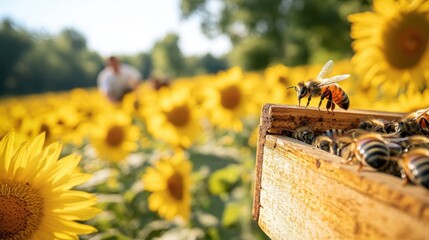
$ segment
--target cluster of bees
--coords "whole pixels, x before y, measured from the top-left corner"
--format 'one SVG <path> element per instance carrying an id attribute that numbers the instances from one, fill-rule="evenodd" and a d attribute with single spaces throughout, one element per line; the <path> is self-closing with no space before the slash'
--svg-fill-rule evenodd
<path id="1" fill-rule="evenodd" d="M 381 119 L 371 119 L 361 120 L 357 128 L 346 131 L 338 129 L 330 129 L 317 136 L 313 131 L 311 127 L 303 126 L 297 128 L 291 132 L 291 136 L 306 143 L 311 144 L 320 149 L 342 157 L 345 163 L 355 163 L 359 165 L 358 171 L 364 166 L 367 166 L 378 171 L 404 178 L 404 184 L 411 182 L 429 189 L 429 107 L 409 114 L 401 119 L 392 121 L 388 121 Z"/>
<path id="2" fill-rule="evenodd" d="M 429 108 L 413 112 L 399 120 L 390 122 L 383 119 L 370 119 L 361 121 L 357 129 L 345 131 L 338 129 L 327 129 L 323 134 L 316 136 L 311 127 L 303 126 L 292 131 L 292 136 L 297 139 L 343 158 L 346 163 L 356 162 L 359 166 L 359 170 L 366 166 L 382 172 L 402 177 L 405 185 L 408 181 L 429 189 Z M 308 97 L 306 107 L 313 97 L 320 97 L 319 110 L 323 100 L 327 99 L 326 108 L 332 112 L 336 105 L 345 110 L 349 108 L 350 101 L 346 93 L 337 83 L 348 78 L 350 74 L 344 74 L 326 78 L 333 68 L 333 61 L 329 60 L 322 68 L 317 77 L 306 82 L 299 82 L 297 86 L 287 87 L 296 91 L 299 106 L 302 98 Z"/>

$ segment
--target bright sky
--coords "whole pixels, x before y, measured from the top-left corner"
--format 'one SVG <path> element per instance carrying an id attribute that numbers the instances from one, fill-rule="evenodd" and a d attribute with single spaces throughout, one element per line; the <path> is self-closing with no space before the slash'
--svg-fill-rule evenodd
<path id="1" fill-rule="evenodd" d="M 209 52 L 217 56 L 221 55 L 229 51 L 231 47 L 229 40 L 224 36 L 210 40 L 201 33 L 199 25 L 200 20 L 196 17 L 186 20 L 180 20 L 179 0 L 87 0 L 0 0 L 0 20 L 8 17 L 18 24 L 31 31 L 45 31 L 51 34 L 57 34 L 66 27 L 72 27 L 84 35 L 89 48 L 98 52 L 104 56 L 115 54 L 131 54 L 141 52 L 146 52 L 152 48 L 155 41 L 162 39 L 169 32 L 174 32 L 180 35 L 179 45 L 184 55 L 204 54 Z"/>

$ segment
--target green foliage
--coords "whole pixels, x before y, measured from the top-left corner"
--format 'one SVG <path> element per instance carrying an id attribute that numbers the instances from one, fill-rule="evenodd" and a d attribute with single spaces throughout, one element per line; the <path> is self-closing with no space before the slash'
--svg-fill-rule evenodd
<path id="1" fill-rule="evenodd" d="M 231 65 L 238 65 L 246 69 L 260 69 L 278 61 L 291 66 L 316 62 L 330 54 L 329 58 L 338 59 L 350 57 L 352 53 L 350 45 L 350 39 L 348 35 L 350 26 L 346 18 L 350 13 L 369 9 L 368 1 L 347 1 L 329 0 L 325 1 L 311 0 L 274 0 L 270 1 L 258 0 L 224 0 L 220 1 L 214 0 L 181 0 L 181 9 L 183 17 L 189 17 L 195 14 L 199 15 L 203 20 L 201 27 L 208 36 L 215 36 L 221 34 L 227 34 L 234 46 L 230 59 Z M 263 57 L 261 61 L 257 56 Z M 256 47 L 253 51 L 251 46 Z"/>
<path id="2" fill-rule="evenodd" d="M 224 58 L 217 58 L 210 54 L 207 54 L 201 57 L 199 56 L 191 56 L 186 58 L 186 65 L 187 67 L 185 75 L 202 74 L 211 74 L 219 72 L 217 71 L 226 70 L 228 67 L 227 60 Z"/>
<path id="3" fill-rule="evenodd" d="M 279 57 L 278 53 L 269 39 L 263 39 L 259 37 L 250 37 L 240 42 L 236 46 L 229 55 L 229 59 L 234 65 L 238 65 L 242 67 L 244 71 L 255 70 L 262 70 L 271 63 L 274 59 Z"/>
<path id="4" fill-rule="evenodd" d="M 229 203 L 228 203 L 223 213 L 222 220 L 222 225 L 226 227 L 231 227 L 234 223 L 238 222 L 239 218 L 240 218 L 242 205 L 236 202 L 231 202 Z"/>
<path id="5" fill-rule="evenodd" d="M 191 0 L 187 1 L 181 1 L 180 4 L 180 8 L 182 13 L 184 17 L 188 17 L 189 16 L 203 6 L 205 0 Z"/>
<path id="6" fill-rule="evenodd" d="M 85 37 L 75 29 L 67 28 L 57 35 L 48 35 L 44 33 L 30 32 L 17 26 L 10 20 L 2 20 L 0 27 L 0 96 L 5 95 L 26 94 L 53 91 L 67 90 L 78 87 L 95 87 L 97 75 L 104 66 L 105 60 L 97 53 L 88 49 Z M 210 55 L 184 57 L 178 45 L 179 38 L 176 34 L 167 34 L 164 39 L 156 43 L 151 51 L 147 53 L 143 52 L 132 55 L 119 56 L 121 60 L 135 66 L 141 72 L 143 79 L 148 79 L 152 74 L 161 77 L 168 77 L 189 76 L 197 74 L 214 73 L 227 68 L 226 60 L 222 58 L 217 58 Z"/>
<path id="7" fill-rule="evenodd" d="M 228 36 L 233 45 L 233 49 L 227 56 L 215 57 L 209 54 L 198 56 L 183 56 L 178 44 L 180 39 L 176 33 L 169 33 L 154 45 L 150 51 L 120 57 L 140 70 L 144 79 L 154 76 L 164 78 L 171 78 L 216 72 L 227 68 L 232 65 L 239 65 L 245 70 L 260 70 L 272 64 L 281 63 L 291 66 L 313 63 L 323 63 L 328 59 L 336 60 L 348 58 L 352 55 L 351 42 L 349 35 L 350 25 L 346 18 L 349 14 L 370 9 L 370 1 L 308 0 L 196 0 L 180 0 L 181 17 L 187 18 L 197 15 L 202 19 L 201 27 L 206 36 L 213 37 L 222 34 Z M 100 55 L 88 49 L 85 37 L 75 29 L 65 29 L 58 35 L 52 36 L 41 33 L 34 33 L 18 27 L 10 20 L 2 20 L 0 31 L 0 95 L 65 90 L 76 87 L 95 87 L 97 74 L 104 67 L 104 61 Z"/>
<path id="8" fill-rule="evenodd" d="M 77 31 L 73 29 L 64 29 L 58 36 L 38 35 L 32 35 L 24 30 L 18 30 L 12 26 L 10 22 L 4 20 L 0 36 L 1 48 L 5 48 L 0 58 L 6 64 L 2 64 L 2 68 L 0 76 L 0 83 L 4 83 L 0 92 L 0 94 L 23 94 L 56 90 L 66 90 L 77 87 L 90 87 L 95 85 L 97 75 L 103 66 L 102 58 L 96 53 L 92 52 L 87 48 L 85 37 Z"/>
<path id="9" fill-rule="evenodd" d="M 4 89 L 12 87 L 14 83 L 11 81 L 7 81 L 7 78 L 10 73 L 12 68 L 21 58 L 32 46 L 33 42 L 29 34 L 21 29 L 17 28 L 12 22 L 11 20 L 6 19 L 1 23 L 0 30 L 0 92 Z"/>
<path id="10" fill-rule="evenodd" d="M 166 35 L 164 39 L 155 43 L 154 47 L 152 51 L 152 58 L 154 70 L 154 75 L 164 77 L 170 78 L 180 76 L 183 72 L 185 68 L 184 63 L 184 58 L 182 53 L 178 45 L 179 37 L 177 34 L 171 33 Z"/>
<path id="11" fill-rule="evenodd" d="M 216 195 L 221 195 L 222 193 L 226 193 L 230 191 L 238 181 L 240 172 L 239 167 L 236 165 L 230 165 L 226 167 L 219 170 L 218 170 L 211 175 L 209 179 L 208 186 L 211 194 Z"/>

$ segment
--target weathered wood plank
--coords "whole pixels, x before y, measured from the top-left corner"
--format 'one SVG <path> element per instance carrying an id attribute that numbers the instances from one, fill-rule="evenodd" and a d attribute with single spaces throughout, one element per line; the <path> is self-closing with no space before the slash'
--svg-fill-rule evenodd
<path id="1" fill-rule="evenodd" d="M 267 135 L 264 150 L 264 158 L 260 194 L 260 211 L 258 221 L 261 228 L 273 239 L 425 239 L 429 237 L 427 230 L 429 226 L 429 194 L 427 190 L 417 186 L 402 186 L 400 179 L 386 174 L 368 171 L 357 172 L 357 166 L 341 164 L 341 159 L 287 137 Z"/>
<path id="2" fill-rule="evenodd" d="M 332 113 L 328 113 L 325 108 L 319 110 L 313 107 L 303 108 L 305 107 L 286 105 L 270 104 L 265 108 L 269 108 L 265 117 L 268 125 L 268 133 L 275 134 L 280 134 L 287 130 L 292 130 L 301 126 L 311 126 L 315 132 L 321 132 L 331 128 L 344 129 L 349 130 L 357 127 L 360 121 L 371 118 L 382 118 L 389 121 L 402 117 L 405 114 L 400 113 L 354 110 L 347 110 L 337 109 Z"/>
<path id="3" fill-rule="evenodd" d="M 354 110 L 345 111 L 340 109 L 328 114 L 325 110 L 320 110 L 310 107 L 306 108 L 293 105 L 267 104 L 262 107 L 260 120 L 256 159 L 253 207 L 253 217 L 256 221 L 259 216 L 259 191 L 263 165 L 265 139 L 267 134 L 280 134 L 287 130 L 291 130 L 303 125 L 314 126 L 313 131 L 320 132 L 330 128 L 333 128 L 346 130 L 356 128 L 360 120 L 372 117 L 377 118 L 383 118 L 387 120 L 397 119 L 403 116 L 405 114 L 397 113 L 381 112 Z"/>
<path id="4" fill-rule="evenodd" d="M 381 118 L 392 121 L 405 115 L 401 113 L 395 113 L 353 110 L 345 111 L 339 110 L 329 114 L 324 110 L 283 105 L 268 104 L 263 107 L 259 129 L 254 190 L 253 216 L 263 230 L 274 239 L 429 239 L 429 191 L 421 187 L 409 185 L 403 186 L 400 178 L 366 169 L 358 173 L 357 166 L 344 164 L 340 158 L 293 139 L 278 135 L 304 125 L 311 126 L 316 133 L 331 128 L 347 130 L 355 128 L 362 119 Z"/>
<path id="5" fill-rule="evenodd" d="M 271 105 L 268 104 L 263 106 L 261 115 L 260 119 L 260 123 L 258 131 L 257 149 L 256 158 L 254 189 L 252 215 L 255 220 L 259 217 L 259 213 L 260 209 L 258 206 L 260 205 L 260 186 L 262 173 L 263 153 L 264 146 L 267 132 L 268 132 L 268 127 L 270 126 L 269 122 L 269 118 L 268 118 Z"/>

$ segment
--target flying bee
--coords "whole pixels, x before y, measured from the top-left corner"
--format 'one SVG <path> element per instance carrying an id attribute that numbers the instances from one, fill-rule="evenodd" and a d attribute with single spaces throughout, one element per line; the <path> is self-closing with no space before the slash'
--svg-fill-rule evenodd
<path id="1" fill-rule="evenodd" d="M 307 126 L 302 126 L 293 130 L 293 132 L 292 136 L 296 139 L 304 142 L 308 144 L 311 144 L 313 141 L 314 137 L 314 133 L 311 127 Z"/>
<path id="2" fill-rule="evenodd" d="M 404 180 L 405 185 L 409 180 L 416 184 L 421 185 L 428 189 L 429 189 L 429 150 L 422 148 L 415 148 L 406 153 L 404 153 L 398 161 L 401 168 L 401 176 Z"/>
<path id="3" fill-rule="evenodd" d="M 368 119 L 360 122 L 358 126 L 358 129 L 362 129 L 368 131 L 378 132 L 383 133 L 387 133 L 386 128 L 390 122 L 387 121 L 383 119 L 379 119 L 375 118 L 373 119 Z"/>
<path id="4" fill-rule="evenodd" d="M 350 146 L 351 150 L 347 159 L 350 161 L 354 158 L 358 159 L 359 168 L 358 170 L 359 172 L 364 165 L 383 172 L 387 169 L 392 162 L 390 158 L 390 151 L 388 146 L 383 138 L 380 134 L 376 133 L 369 133 L 361 135 L 354 139 Z"/>
<path id="5" fill-rule="evenodd" d="M 287 89 L 294 88 L 297 94 L 299 105 L 302 98 L 306 97 L 308 94 L 308 99 L 306 107 L 308 107 L 312 97 L 322 96 L 321 97 L 318 107 L 320 108 L 322 102 L 326 97 L 328 101 L 326 105 L 327 110 L 331 109 L 332 112 L 337 104 L 342 109 L 348 110 L 350 102 L 348 96 L 344 91 L 337 83 L 351 76 L 348 74 L 339 75 L 329 78 L 325 78 L 325 76 L 332 71 L 333 65 L 333 61 L 329 60 L 323 67 L 316 78 L 310 80 L 305 83 L 300 81 L 297 86 L 292 86 Z"/>
<path id="6" fill-rule="evenodd" d="M 332 140 L 329 136 L 321 135 L 320 135 L 313 139 L 312 145 L 324 151 L 329 152 L 331 152 L 330 151 Z"/>

